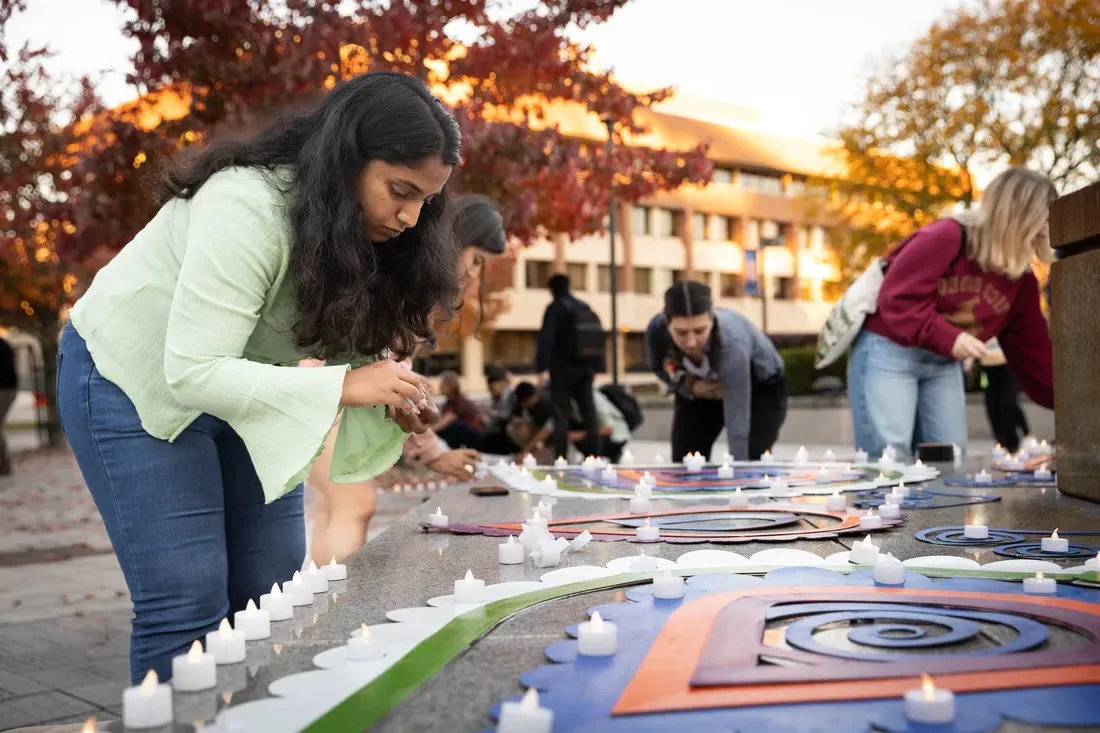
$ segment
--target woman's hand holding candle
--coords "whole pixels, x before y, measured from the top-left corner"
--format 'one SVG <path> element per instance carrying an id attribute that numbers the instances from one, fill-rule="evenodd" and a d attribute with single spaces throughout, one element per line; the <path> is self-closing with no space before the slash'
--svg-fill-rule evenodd
<path id="1" fill-rule="evenodd" d="M 359 407 L 386 405 L 395 408 L 399 412 L 418 414 L 430 403 L 422 378 L 403 365 L 391 359 L 381 359 L 368 365 L 347 371 L 344 379 L 341 400 L 341 405 Z M 438 420 L 438 410 L 432 405 L 431 409 Z"/>

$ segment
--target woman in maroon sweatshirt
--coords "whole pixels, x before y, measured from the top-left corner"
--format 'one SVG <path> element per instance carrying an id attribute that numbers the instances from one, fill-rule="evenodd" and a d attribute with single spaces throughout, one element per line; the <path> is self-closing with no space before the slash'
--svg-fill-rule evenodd
<path id="1" fill-rule="evenodd" d="M 887 268 L 878 300 L 877 312 L 869 316 L 851 351 L 848 368 L 849 393 L 857 447 L 876 455 L 890 445 L 897 451 L 897 460 L 911 460 L 918 442 L 938 442 L 966 446 L 967 432 L 962 362 L 985 354 L 985 341 L 997 337 L 1010 369 L 1029 396 L 1040 405 L 1053 408 L 1052 349 L 1046 322 L 1040 309 L 1039 286 L 1030 266 L 1035 258 L 1048 263 L 1052 258 L 1047 226 L 1049 204 L 1056 196 L 1055 188 L 1044 176 L 1021 168 L 1012 168 L 995 177 L 984 193 L 979 209 L 927 225 L 897 247 L 886 259 Z"/>

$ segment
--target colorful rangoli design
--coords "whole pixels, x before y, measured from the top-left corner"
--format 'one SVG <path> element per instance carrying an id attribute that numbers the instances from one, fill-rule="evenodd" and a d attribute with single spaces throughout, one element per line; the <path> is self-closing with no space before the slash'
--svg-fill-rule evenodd
<path id="1" fill-rule="evenodd" d="M 853 533 L 867 534 L 869 530 L 861 529 L 859 515 L 822 509 L 808 505 L 770 504 L 765 506 L 740 509 L 716 507 L 706 507 L 648 512 L 643 514 L 621 513 L 561 519 L 547 522 L 547 530 L 556 537 L 573 538 L 585 531 L 591 532 L 592 539 L 606 541 L 661 542 L 684 544 L 708 542 L 722 544 L 756 541 L 785 542 L 803 539 L 825 539 Z M 519 534 L 524 530 L 521 522 L 475 524 L 452 523 L 443 529 L 425 521 L 420 524 L 425 531 L 473 534 L 500 537 Z M 634 530 L 647 522 L 660 529 L 660 538 L 656 540 L 639 540 Z M 882 530 L 901 524 L 901 518 L 882 518 Z"/>
<path id="2" fill-rule="evenodd" d="M 627 591 L 628 601 L 590 608 L 617 625 L 620 642 L 613 657 L 582 657 L 574 640 L 557 641 L 545 650 L 551 664 L 523 673 L 519 684 L 539 691 L 541 704 L 553 710 L 556 733 L 653 733 L 670 730 L 721 730 L 733 733 L 862 732 L 875 728 L 897 733 L 949 730 L 953 733 L 990 733 L 1008 719 L 1040 725 L 1100 725 L 1100 590 L 1061 584 L 1055 596 L 1025 596 L 1018 582 L 967 578 L 930 579 L 910 571 L 903 586 L 878 586 L 867 569 L 845 575 L 816 567 L 773 570 L 762 578 L 742 575 L 700 575 L 689 579 L 683 600 L 655 600 L 648 584 Z M 956 720 L 948 726 L 932 727 L 911 723 L 904 715 L 903 694 L 916 687 L 922 673 L 956 694 Z M 575 639 L 576 626 L 565 631 Z"/>
<path id="3" fill-rule="evenodd" d="M 904 510 L 921 509 L 937 509 L 1001 501 L 1001 497 L 993 494 L 979 494 L 929 489 L 924 487 L 914 487 L 901 501 L 899 505 Z M 851 498 L 851 505 L 858 509 L 877 508 L 884 504 L 890 489 L 877 488 L 855 493 Z"/>
<path id="4" fill-rule="evenodd" d="M 491 473 L 509 488 L 522 492 L 577 498 L 607 498 L 611 496 L 629 497 L 638 483 L 647 477 L 652 481 L 654 498 L 694 500 L 704 496 L 727 496 L 739 489 L 747 495 L 780 498 L 801 495 L 829 495 L 835 490 L 847 492 L 891 487 L 900 483 L 911 484 L 934 479 L 939 475 L 938 470 L 925 464 L 907 465 L 893 464 L 886 468 L 834 462 L 802 463 L 773 461 L 769 462 L 734 462 L 729 465 L 732 475 L 720 476 L 720 467 L 711 465 L 694 472 L 680 465 L 614 466 L 614 477 L 597 467 L 570 466 L 561 468 L 543 467 L 525 469 L 507 465 L 490 466 Z M 776 480 L 781 480 L 783 489 L 776 489 Z"/>
<path id="5" fill-rule="evenodd" d="M 925 529 L 915 535 L 916 539 L 932 544 L 960 547 L 991 547 L 994 553 L 1005 557 L 1040 560 L 1057 559 L 1093 559 L 1098 557 L 1100 547 L 1092 544 L 1081 544 L 1070 542 L 1066 552 L 1056 552 L 1044 551 L 1041 544 L 1038 540 L 1051 534 L 1049 530 L 988 528 L 988 537 L 980 539 L 965 537 L 965 526 L 946 526 Z M 1094 532 L 1078 531 L 1060 531 L 1059 535 L 1067 537 L 1089 536 L 1100 537 L 1100 530 Z M 1035 541 L 1029 541 L 1028 536 L 1034 537 Z"/>

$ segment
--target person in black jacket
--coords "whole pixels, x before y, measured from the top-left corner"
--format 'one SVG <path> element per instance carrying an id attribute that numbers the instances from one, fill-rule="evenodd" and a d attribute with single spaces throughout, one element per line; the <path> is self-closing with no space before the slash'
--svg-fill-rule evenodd
<path id="1" fill-rule="evenodd" d="M 566 456 L 569 442 L 568 427 L 573 402 L 578 407 L 583 428 L 587 436 L 585 444 L 599 453 L 600 445 L 599 422 L 592 392 L 595 372 L 605 370 L 604 333 L 599 320 L 588 305 L 574 297 L 570 292 L 570 281 L 567 275 L 557 273 L 547 281 L 553 299 L 546 309 L 538 341 L 537 368 L 544 381 L 548 373 L 550 394 L 554 412 L 552 446 L 557 456 Z"/>
<path id="2" fill-rule="evenodd" d="M 3 426 L 17 394 L 17 376 L 14 351 L 10 344 L 4 339 L 0 337 L 0 476 L 10 475 L 12 471 L 11 459 L 7 443 L 3 431 Z"/>

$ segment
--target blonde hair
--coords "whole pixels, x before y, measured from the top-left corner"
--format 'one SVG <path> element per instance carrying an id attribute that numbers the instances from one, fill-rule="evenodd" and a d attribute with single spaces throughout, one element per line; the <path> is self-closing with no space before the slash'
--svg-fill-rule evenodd
<path id="1" fill-rule="evenodd" d="M 961 213 L 955 217 L 966 229 L 968 244 L 968 255 L 983 270 L 1004 275 L 1015 280 L 1021 277 L 1031 268 L 1034 259 L 1048 264 L 1054 259 L 1047 228 L 1049 205 L 1057 196 L 1057 191 L 1049 179 L 1042 175 L 1024 168 L 1010 168 L 993 179 L 982 195 L 979 208 Z"/>

